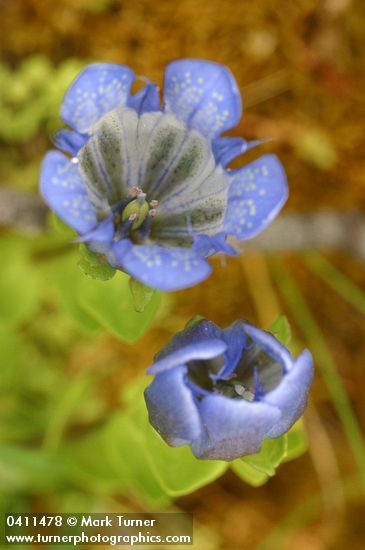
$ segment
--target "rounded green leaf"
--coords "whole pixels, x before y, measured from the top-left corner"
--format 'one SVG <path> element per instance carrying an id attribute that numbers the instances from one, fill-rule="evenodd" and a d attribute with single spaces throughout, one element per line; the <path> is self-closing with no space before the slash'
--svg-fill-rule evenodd
<path id="1" fill-rule="evenodd" d="M 17 324 L 31 318 L 35 312 L 39 304 L 41 296 L 41 283 L 38 271 L 30 260 L 26 240 L 14 237 L 8 237 L 0 240 L 1 259 L 0 270 L 0 320 L 9 324 Z"/>
<path id="2" fill-rule="evenodd" d="M 101 281 L 85 279 L 79 287 L 78 302 L 84 311 L 107 330 L 122 340 L 133 342 L 139 338 L 145 331 L 151 323 L 157 312 L 160 302 L 160 295 L 156 292 L 153 296 L 143 312 L 139 313 L 135 311 L 134 305 L 128 282 L 129 276 L 125 274 L 118 272 L 114 278 L 108 281 Z"/>
<path id="3" fill-rule="evenodd" d="M 131 399 L 127 411 L 131 421 L 142 440 L 144 454 L 149 465 L 160 485 L 171 497 L 177 497 L 188 494 L 213 481 L 222 475 L 228 469 L 229 463 L 222 461 L 197 460 L 188 446 L 173 448 L 167 445 L 150 425 L 147 411 L 143 396 L 143 386 L 147 384 L 144 378 L 132 384 L 140 390 L 135 395 L 135 400 Z M 126 392 L 130 400 L 134 392 L 130 390 Z"/>
<path id="4" fill-rule="evenodd" d="M 159 507 L 167 505 L 171 500 L 157 478 L 148 461 L 146 456 L 144 440 L 141 434 L 139 426 L 135 425 L 128 414 L 122 413 L 117 413 L 110 420 L 104 432 L 104 444 L 108 460 L 121 483 L 127 487 L 130 491 L 139 495 L 153 506 Z"/>

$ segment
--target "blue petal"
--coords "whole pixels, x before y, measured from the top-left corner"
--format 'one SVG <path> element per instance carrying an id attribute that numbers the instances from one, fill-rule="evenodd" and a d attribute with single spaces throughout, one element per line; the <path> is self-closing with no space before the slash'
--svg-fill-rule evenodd
<path id="1" fill-rule="evenodd" d="M 76 132 L 63 129 L 57 132 L 53 138 L 53 142 L 56 147 L 65 152 L 69 153 L 73 156 L 76 156 L 79 150 L 84 146 L 86 142 L 90 137 Z"/>
<path id="2" fill-rule="evenodd" d="M 52 210 L 67 224 L 80 234 L 83 234 L 95 228 L 97 221 L 94 208 L 88 197 L 82 180 L 79 174 L 77 166 L 61 153 L 54 151 L 50 151 L 46 156 L 42 164 L 40 180 L 40 191 L 45 201 Z"/>
<path id="3" fill-rule="evenodd" d="M 246 347 L 246 338 L 243 327 L 243 322 L 238 321 L 222 331 L 223 335 L 222 336 L 227 345 L 227 350 L 225 354 L 226 359 L 224 367 L 221 370 L 216 377 L 223 379 L 228 377 L 234 371 L 243 352 Z"/>
<path id="4" fill-rule="evenodd" d="M 152 83 L 149 83 L 140 90 L 135 94 L 131 96 L 128 101 L 128 106 L 134 109 L 140 115 L 146 112 L 158 111 L 160 107 L 159 87 Z"/>
<path id="5" fill-rule="evenodd" d="M 205 319 L 202 319 L 196 322 L 188 323 L 187 327 L 173 336 L 163 349 L 156 354 L 155 360 L 158 361 L 167 356 L 174 353 L 178 350 L 191 344 L 197 343 L 208 340 L 223 340 L 223 331 L 212 322 Z"/>
<path id="6" fill-rule="evenodd" d="M 77 131 L 82 133 L 88 130 L 104 115 L 108 112 L 118 107 L 126 105 L 130 93 L 130 89 L 135 77 L 133 71 L 129 68 L 123 65 L 103 63 L 91 64 L 83 70 L 74 81 L 66 93 L 63 103 L 61 112 L 61 116 L 65 123 Z"/>
<path id="7" fill-rule="evenodd" d="M 240 240 L 251 238 L 264 229 L 275 217 L 287 199 L 288 193 L 286 177 L 280 161 L 275 155 L 265 155 L 247 166 L 233 173 L 229 193 L 228 206 L 225 219 L 225 229 L 228 234 L 236 236 Z"/>
<path id="8" fill-rule="evenodd" d="M 215 137 L 221 133 L 237 125 L 241 116 L 241 100 L 237 85 L 230 71 L 224 66 L 216 63 L 194 59 L 177 60 L 168 65 L 165 72 L 164 99 L 167 111 L 171 112 L 190 127 L 195 129 L 210 138 Z"/>
<path id="9" fill-rule="evenodd" d="M 155 362 L 147 371 L 150 374 L 156 374 L 167 370 L 178 365 L 183 365 L 192 360 L 202 360 L 211 359 L 223 354 L 227 347 L 223 341 L 215 339 L 193 343 L 181 348 Z"/>
<path id="10" fill-rule="evenodd" d="M 211 266 L 203 259 L 191 249 L 183 248 L 171 248 L 155 245 L 135 245 L 120 254 L 118 250 L 115 250 L 116 260 L 123 269 L 135 278 L 148 286 L 161 290 L 168 291 L 176 290 L 192 286 L 207 278 L 211 271 Z"/>
<path id="11" fill-rule="evenodd" d="M 221 138 L 215 138 L 212 142 L 212 147 L 213 151 L 217 164 L 220 164 L 225 167 L 234 159 L 252 148 L 257 146 L 263 143 L 263 140 L 257 140 L 249 142 L 240 137 L 225 137 Z"/>
<path id="12" fill-rule="evenodd" d="M 202 425 L 205 429 L 205 433 L 202 439 L 193 443 L 192 450 L 198 458 L 223 460 L 230 461 L 247 454 L 259 452 L 265 434 L 269 431 L 280 418 L 280 412 L 278 408 L 262 402 L 250 402 L 243 400 L 235 400 L 216 394 L 205 397 L 198 406 Z"/>
<path id="13" fill-rule="evenodd" d="M 122 259 L 124 256 L 133 246 L 132 242 L 128 238 L 124 238 L 119 241 L 114 243 L 113 242 L 110 249 L 107 254 L 107 260 L 110 265 L 116 269 L 121 268 Z"/>
<path id="14" fill-rule="evenodd" d="M 292 367 L 294 360 L 287 348 L 277 339 L 270 333 L 254 326 L 249 323 L 242 322 L 241 324 L 245 334 L 251 338 L 255 344 L 262 348 L 265 352 L 284 367 L 284 371 L 288 372 Z"/>
<path id="15" fill-rule="evenodd" d="M 175 447 L 190 443 L 200 438 L 201 432 L 201 426 L 198 411 L 191 392 L 184 384 L 184 378 L 186 375 L 186 367 L 179 366 L 156 376 L 151 384 L 145 391 L 145 398 L 151 424 L 167 443 Z"/>
<path id="16" fill-rule="evenodd" d="M 99 225 L 93 230 L 85 234 L 77 240 L 80 242 L 86 242 L 88 246 L 93 252 L 100 253 L 104 254 L 108 252 L 111 246 L 111 242 L 113 241 L 115 231 L 114 226 L 113 217 L 109 216 L 108 218 L 99 223 Z"/>
<path id="17" fill-rule="evenodd" d="M 265 395 L 262 402 L 278 407 L 282 414 L 280 419 L 266 436 L 272 438 L 278 437 L 287 431 L 303 413 L 307 403 L 308 394 L 313 378 L 313 359 L 309 351 L 305 350 L 298 358 L 293 365 L 288 373 L 284 377 L 281 383 L 273 390 Z"/>

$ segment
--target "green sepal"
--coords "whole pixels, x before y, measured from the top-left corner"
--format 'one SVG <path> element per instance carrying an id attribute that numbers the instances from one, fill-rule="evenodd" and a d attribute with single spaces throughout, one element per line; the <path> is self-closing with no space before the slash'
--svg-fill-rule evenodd
<path id="1" fill-rule="evenodd" d="M 260 452 L 252 455 L 248 455 L 234 461 L 231 464 L 232 469 L 241 479 L 253 486 L 259 486 L 263 484 L 272 476 L 276 474 L 276 469 L 285 458 L 287 453 L 287 435 L 285 434 L 278 438 L 264 440 Z"/>
<path id="2" fill-rule="evenodd" d="M 244 481 L 253 486 L 260 486 L 267 482 L 269 478 L 275 475 L 277 469 L 281 463 L 290 461 L 299 457 L 307 450 L 307 440 L 302 420 L 298 420 L 288 432 L 277 438 L 264 440 L 260 452 L 252 455 L 247 455 L 239 459 L 234 460 L 231 464 L 232 470 Z"/>
<path id="3" fill-rule="evenodd" d="M 85 245 L 81 245 L 80 250 L 81 258 L 78 263 L 78 265 L 85 275 L 93 279 L 104 280 L 104 281 L 109 280 L 116 274 L 116 270 L 106 263 L 100 254 L 97 254 L 90 251 Z"/>
<path id="4" fill-rule="evenodd" d="M 131 292 L 132 297 L 135 311 L 139 313 L 143 313 L 146 308 L 155 294 L 156 290 L 145 285 L 132 277 L 130 277 L 129 281 L 129 285 Z"/>
<path id="5" fill-rule="evenodd" d="M 269 477 L 266 473 L 261 472 L 245 462 L 241 459 L 237 459 L 231 463 L 231 468 L 238 477 L 245 482 L 254 487 L 258 487 L 264 484 L 268 481 Z"/>
<path id="6" fill-rule="evenodd" d="M 241 460 L 242 460 L 257 470 L 269 476 L 273 476 L 277 468 L 286 456 L 287 452 L 287 435 L 285 434 L 277 438 L 264 440 L 260 452 L 256 454 L 244 456 Z"/>
<path id="7" fill-rule="evenodd" d="M 200 315 L 196 315 L 196 316 L 189 320 L 186 324 L 184 328 L 184 330 L 185 330 L 193 326 L 199 322 L 206 319 L 204 317 Z"/>
<path id="8" fill-rule="evenodd" d="M 291 331 L 290 326 L 288 320 L 286 316 L 281 314 L 277 317 L 269 327 L 269 331 L 284 345 L 288 345 L 290 341 L 291 337 Z"/>
<path id="9" fill-rule="evenodd" d="M 297 458 L 304 454 L 308 450 L 308 445 L 307 436 L 304 427 L 303 419 L 299 419 L 291 428 L 286 434 L 287 438 L 287 450 L 286 455 L 284 458 L 284 462 L 288 462 Z"/>

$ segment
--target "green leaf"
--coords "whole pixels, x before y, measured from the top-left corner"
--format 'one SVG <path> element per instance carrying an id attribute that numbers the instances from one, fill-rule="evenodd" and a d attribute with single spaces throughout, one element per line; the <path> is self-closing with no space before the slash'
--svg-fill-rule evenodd
<path id="1" fill-rule="evenodd" d="M 286 455 L 284 459 L 285 462 L 293 460 L 297 458 L 306 452 L 308 448 L 308 443 L 306 433 L 304 427 L 302 419 L 298 420 L 286 434 L 287 438 L 287 450 Z"/>
<path id="2" fill-rule="evenodd" d="M 136 426 L 129 415 L 124 413 L 117 413 L 110 420 L 104 435 L 105 447 L 109 462 L 121 483 L 133 492 L 138 494 L 146 500 L 151 505 L 159 507 L 164 506 L 170 503 L 170 498 L 160 484 L 147 459 L 145 450 L 144 439 L 138 426 Z"/>
<path id="3" fill-rule="evenodd" d="M 165 492 L 174 498 L 191 493 L 203 486 L 212 482 L 223 474 L 229 466 L 228 462 L 200 460 L 196 459 L 188 446 L 173 448 L 167 445 L 152 427 L 149 422 L 148 415 L 143 395 L 143 388 L 146 384 L 146 379 L 144 378 L 132 383 L 133 388 L 127 388 L 127 398 L 130 403 L 127 413 L 130 419 L 130 423 L 139 434 L 143 448 L 143 453 L 155 477 Z M 136 399 L 131 399 L 134 394 Z"/>
<path id="4" fill-rule="evenodd" d="M 269 328 L 269 330 L 283 345 L 287 345 L 290 341 L 291 337 L 291 331 L 289 323 L 285 315 L 279 315 L 274 321 Z"/>
<path id="5" fill-rule="evenodd" d="M 47 215 L 47 227 L 52 236 L 53 237 L 57 236 L 58 237 L 62 236 L 66 241 L 70 242 L 76 235 L 75 231 L 63 222 L 53 211 L 49 211 Z"/>
<path id="6" fill-rule="evenodd" d="M 127 483 L 120 474 L 120 464 L 124 460 L 119 458 L 119 469 L 117 473 L 114 469 L 112 462 L 108 456 L 106 441 L 106 433 L 105 426 L 94 430 L 77 439 L 70 442 L 65 442 L 62 448 L 62 459 L 72 478 L 76 481 L 78 486 L 83 486 L 89 493 L 91 489 L 99 493 L 111 494 L 117 492 L 126 490 Z"/>
<path id="7" fill-rule="evenodd" d="M 237 459 L 231 463 L 231 467 L 234 472 L 245 482 L 254 487 L 258 487 L 264 484 L 268 481 L 269 477 L 268 475 L 254 468 L 245 462 L 241 459 Z"/>
<path id="8" fill-rule="evenodd" d="M 102 282 L 95 280 L 85 279 L 79 288 L 78 301 L 83 310 L 106 329 L 122 340 L 133 342 L 141 336 L 151 323 L 157 312 L 160 302 L 160 294 L 156 292 L 142 313 L 137 313 L 134 308 L 133 299 L 130 291 L 128 282 L 129 276 L 118 271 L 117 276 L 110 280 Z"/>
<path id="9" fill-rule="evenodd" d="M 62 462 L 54 456 L 37 449 L 31 449 L 7 445 L 0 445 L 0 483 L 2 490 L 6 492 L 29 491 L 37 493 L 47 491 L 58 486 L 63 486 L 67 477 L 67 473 Z"/>
<path id="10" fill-rule="evenodd" d="M 3 391 L 9 391 L 13 394 L 18 381 L 19 372 L 24 362 L 24 347 L 22 339 L 19 336 L 12 328 L 6 325 L 0 325 L 0 363 L 1 367 L 0 388 Z"/>
<path id="11" fill-rule="evenodd" d="M 93 279 L 97 279 L 105 281 L 110 279 L 116 274 L 116 270 L 110 266 L 103 260 L 101 256 L 90 251 L 85 245 L 80 247 L 81 258 L 78 263 L 78 265 L 81 269 L 84 274 L 89 277 Z"/>
<path id="12" fill-rule="evenodd" d="M 93 381 L 90 373 L 84 373 L 72 379 L 68 385 L 60 395 L 50 411 L 48 423 L 45 431 L 44 442 L 44 448 L 53 451 L 57 450 L 61 442 L 64 431 L 70 419 L 74 416 L 78 409 L 78 407 L 85 399 L 86 393 Z"/>
<path id="13" fill-rule="evenodd" d="M 0 240 L 1 259 L 0 270 L 0 321 L 4 321 L 8 324 L 17 324 L 31 318 L 35 312 L 39 304 L 41 296 L 41 281 L 38 273 L 32 264 L 28 256 L 27 241 L 23 239 L 9 236 Z"/>
<path id="14" fill-rule="evenodd" d="M 259 453 L 245 456 L 241 460 L 258 471 L 272 477 L 275 473 L 276 469 L 285 457 L 287 452 L 287 440 L 286 433 L 280 437 L 273 439 L 267 439 L 263 441 L 262 447 Z"/>
<path id="15" fill-rule="evenodd" d="M 131 292 L 133 300 L 135 311 L 140 313 L 144 312 L 146 308 L 150 302 L 156 290 L 149 287 L 140 282 L 132 277 L 130 277 L 129 282 Z"/>
<path id="16" fill-rule="evenodd" d="M 189 494 L 203 486 L 212 482 L 222 475 L 228 469 L 228 463 L 216 460 L 197 460 L 188 446 L 184 446 L 176 448 L 169 447 L 161 438 L 149 423 L 146 410 L 142 426 L 138 424 L 145 438 L 144 442 L 146 457 L 156 477 L 167 494 L 175 498 L 180 496 Z"/>
<path id="17" fill-rule="evenodd" d="M 79 303 L 79 289 L 81 284 L 88 281 L 77 266 L 77 257 L 76 253 L 72 253 L 63 257 L 47 262 L 44 268 L 47 284 L 50 286 L 55 284 L 56 286 L 61 307 L 78 328 L 87 333 L 93 334 L 101 329 L 101 325 L 90 315 L 85 310 Z"/>

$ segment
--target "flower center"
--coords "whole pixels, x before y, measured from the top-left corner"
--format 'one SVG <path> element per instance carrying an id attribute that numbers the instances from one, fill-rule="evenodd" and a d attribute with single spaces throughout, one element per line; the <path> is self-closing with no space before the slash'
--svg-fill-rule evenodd
<path id="1" fill-rule="evenodd" d="M 248 348 L 243 351 L 238 363 L 230 375 L 220 378 L 219 375 L 224 365 L 225 359 L 224 355 L 208 360 L 195 360 L 188 362 L 188 381 L 192 384 L 192 388 L 198 398 L 201 398 L 205 393 L 209 392 L 218 393 L 232 399 L 243 399 L 247 401 L 259 400 L 264 395 L 276 387 L 280 382 L 284 373 L 284 367 L 255 343 L 251 342 Z"/>
<path id="2" fill-rule="evenodd" d="M 155 212 L 154 199 L 159 201 L 158 218 L 147 233 L 151 242 L 167 246 L 191 247 L 194 236 L 199 234 L 213 236 L 223 231 L 229 185 L 229 177 L 223 168 L 216 164 L 210 140 L 193 130 L 188 129 L 172 115 L 160 112 L 145 113 L 140 116 L 132 109 L 122 107 L 108 113 L 93 127 L 90 138 L 79 151 L 77 156 L 80 176 L 85 184 L 86 190 L 100 222 L 112 212 L 117 232 L 124 223 L 129 228 L 118 232 L 118 239 L 123 232 L 129 236 L 131 232 L 137 240 L 149 226 Z"/>
<path id="3" fill-rule="evenodd" d="M 132 187 L 128 198 L 114 207 L 115 241 L 127 237 L 131 238 L 136 243 L 145 240 L 149 235 L 151 228 L 152 221 L 157 212 L 156 208 L 158 204 L 158 200 L 152 200 L 149 204 L 146 198 L 146 194 L 139 187 Z"/>

